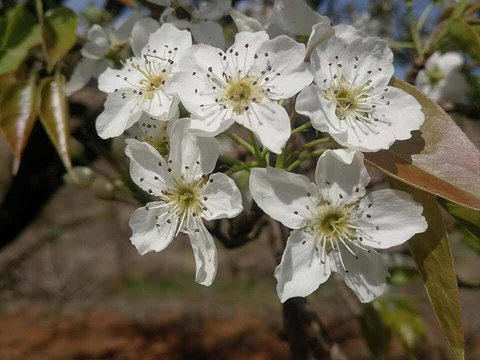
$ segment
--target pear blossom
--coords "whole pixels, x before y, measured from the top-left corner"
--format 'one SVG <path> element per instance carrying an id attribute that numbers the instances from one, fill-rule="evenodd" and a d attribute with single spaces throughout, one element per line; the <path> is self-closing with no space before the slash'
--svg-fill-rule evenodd
<path id="1" fill-rule="evenodd" d="M 174 123 L 179 117 L 179 113 L 178 111 L 170 117 L 164 116 L 155 118 L 145 113 L 143 113 L 138 122 L 124 132 L 121 136 L 114 138 L 112 145 L 112 153 L 119 158 L 124 158 L 126 143 L 126 139 L 134 139 L 146 142 L 156 149 L 162 156 L 168 156 L 170 151 L 170 135 L 171 129 Z"/>
<path id="2" fill-rule="evenodd" d="M 190 33 L 178 30 L 172 24 L 165 24 L 150 36 L 147 44 L 143 49 L 140 57 L 133 57 L 127 60 L 124 67 L 120 70 L 108 69 L 99 77 L 99 89 L 109 94 L 108 95 L 103 113 L 97 118 L 96 127 L 99 136 L 104 139 L 118 136 L 138 121 L 144 111 L 153 117 L 170 116 L 177 111 L 178 101 L 164 92 L 164 88 L 178 70 L 178 62 L 184 53 L 192 44 Z"/>
<path id="3" fill-rule="evenodd" d="M 206 1 L 182 0 L 176 2 L 175 7 L 172 0 L 148 0 L 152 3 L 167 7 L 161 15 L 161 23 L 170 23 L 179 29 L 189 29 L 196 43 L 205 43 L 214 46 L 219 47 L 223 49 L 225 45 L 225 41 L 223 33 L 223 29 L 219 24 L 214 21 L 222 18 L 231 10 L 231 0 Z"/>
<path id="4" fill-rule="evenodd" d="M 402 90 L 388 85 L 393 73 L 393 54 L 383 41 L 376 37 L 361 38 L 349 27 L 338 28 L 338 35 L 335 27 L 336 34 L 318 45 L 314 50 L 311 57 L 315 73 L 314 83 L 303 90 L 297 97 L 296 108 L 298 113 L 308 116 L 316 129 L 327 132 L 340 144 L 353 149 L 370 152 L 388 148 L 397 140 L 404 140 L 411 137 L 411 132 L 420 128 L 424 120 L 420 105 L 415 98 Z"/>
<path id="5" fill-rule="evenodd" d="M 306 3 L 300 0 L 290 1 L 278 0 L 274 3 L 272 16 L 274 22 L 267 27 L 267 32 L 272 39 L 280 35 L 288 35 L 292 37 L 299 36 L 309 36 L 307 44 L 306 59 L 308 60 L 313 49 L 320 43 L 324 41 L 334 34 L 334 30 L 328 17 L 322 16 L 309 7 Z M 247 16 L 235 10 L 231 10 L 230 14 L 239 32 L 246 31 L 255 32 L 265 30 L 264 26 L 255 19 Z"/>
<path id="6" fill-rule="evenodd" d="M 443 54 L 437 51 L 428 58 L 425 64 L 425 68 L 420 71 L 416 79 L 416 86 L 418 87 L 433 100 L 438 101 L 442 99 L 452 101 L 458 103 L 463 103 L 467 94 L 467 82 L 460 70 L 464 63 L 462 54 L 454 52 L 447 52 Z"/>
<path id="7" fill-rule="evenodd" d="M 313 26 L 319 23 L 326 24 L 330 24 L 328 17 L 321 15 L 310 7 L 304 0 L 275 0 L 273 6 L 272 17 L 273 23 L 269 26 L 267 31 L 272 38 L 281 34 L 290 34 L 300 36 L 310 35 Z"/>
<path id="8" fill-rule="evenodd" d="M 286 36 L 281 36 L 269 41 L 266 31 L 252 32 L 241 32 L 236 35 L 234 44 L 226 51 L 203 44 L 193 46 L 180 61 L 180 71 L 165 88 L 168 93 L 176 95 L 191 114 L 192 119 L 191 130 L 201 136 L 214 136 L 229 128 L 235 121 L 253 131 L 263 144 L 273 152 L 280 153 L 290 135 L 290 120 L 286 110 L 276 101 L 290 98 L 312 81 L 312 75 L 308 64 L 304 62 L 305 46 Z"/>
<path id="9" fill-rule="evenodd" d="M 399 245 L 410 239 L 414 234 L 424 232 L 428 226 L 422 214 L 422 206 L 415 202 L 410 195 L 401 191 L 389 189 L 379 190 L 366 194 L 366 187 L 370 180 L 368 173 L 363 163 L 363 153 L 351 150 L 326 150 L 318 160 L 314 184 L 305 176 L 270 167 L 252 169 L 250 179 L 250 191 L 258 206 L 271 217 L 293 230 L 290 234 L 280 263 L 275 270 L 275 276 L 278 282 L 277 293 L 282 303 L 292 297 L 304 297 L 309 295 L 328 279 L 332 271 L 341 274 L 347 286 L 351 288 L 362 302 L 370 302 L 385 291 L 388 272 L 381 256 L 375 249 L 384 249 Z"/>
<path id="10" fill-rule="evenodd" d="M 214 170 L 219 154 L 219 146 L 214 138 L 197 137 L 189 132 L 190 120 L 186 118 L 174 121 L 170 133 L 171 145 L 168 160 L 161 155 L 155 148 L 148 143 L 132 139 L 127 140 L 126 154 L 130 159 L 130 174 L 133 181 L 141 188 L 157 199 L 134 211 L 129 223 L 133 233 L 131 240 L 141 255 L 154 251 L 163 251 L 180 232 L 186 233 L 190 240 L 194 254 L 196 266 L 196 282 L 207 286 L 212 284 L 217 270 L 217 257 L 215 244 L 211 235 L 205 226 L 202 219 L 211 220 L 236 217 L 242 210 L 241 194 L 233 180 L 223 173 L 209 174 Z"/>
<path id="11" fill-rule="evenodd" d="M 107 28 L 105 29 L 96 23 L 88 30 L 86 38 L 87 40 L 81 51 L 82 58 L 77 64 L 73 72 L 71 77 L 65 86 L 65 90 L 67 97 L 86 86 L 89 81 L 93 78 L 98 78 L 100 74 L 108 68 L 113 66 L 113 61 L 108 58 L 109 53 L 116 50 L 128 41 L 134 25 L 142 16 L 139 12 L 134 11 L 130 16 L 118 29 L 114 30 Z"/>

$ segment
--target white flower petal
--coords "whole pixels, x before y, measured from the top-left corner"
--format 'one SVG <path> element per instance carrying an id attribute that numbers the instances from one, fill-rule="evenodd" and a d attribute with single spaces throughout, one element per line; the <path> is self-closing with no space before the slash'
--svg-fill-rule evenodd
<path id="1" fill-rule="evenodd" d="M 170 132 L 170 142 L 171 144 L 169 162 L 175 173 L 184 174 L 186 178 L 195 179 L 199 179 L 205 174 L 209 174 L 214 170 L 219 154 L 220 149 L 217 141 L 212 137 L 203 137 L 197 136 L 189 131 L 190 125 L 190 118 L 175 120 Z"/>
<path id="2" fill-rule="evenodd" d="M 160 89 L 157 90 L 151 92 L 148 94 L 144 94 L 143 101 L 139 102 L 139 104 L 143 110 L 149 114 L 154 117 L 161 117 L 166 116 L 175 112 L 179 101 L 170 96 Z"/>
<path id="3" fill-rule="evenodd" d="M 335 37 L 336 37 L 341 40 L 341 41 L 344 45 L 348 45 L 351 42 L 358 38 L 363 39 L 369 37 L 367 33 L 358 29 L 353 26 L 345 24 L 339 24 L 335 26 L 334 25 Z"/>
<path id="4" fill-rule="evenodd" d="M 326 99 L 323 95 L 323 93 L 316 84 L 312 84 L 301 91 L 298 96 L 295 104 L 296 110 L 298 113 L 309 117 L 314 128 L 320 131 L 327 132 L 331 134 L 342 134 L 345 130 L 346 124 L 342 125 L 335 112 L 336 108 L 335 103 Z"/>
<path id="5" fill-rule="evenodd" d="M 250 108 L 241 115 L 235 115 L 234 120 L 240 124 L 253 131 L 260 140 L 262 144 L 274 153 L 280 154 L 290 136 L 291 129 L 289 116 L 285 109 L 275 102 L 269 100 L 265 100 L 261 103 L 251 103 Z"/>
<path id="6" fill-rule="evenodd" d="M 261 44 L 270 39 L 268 35 L 265 31 L 253 32 L 241 32 L 236 34 L 234 44 L 226 50 L 227 55 L 233 53 L 239 61 L 229 61 L 229 68 L 230 74 L 237 74 L 238 70 L 242 70 L 244 74 L 251 68 L 254 63 L 254 55 L 258 50 Z M 231 54 L 229 58 L 233 58 Z"/>
<path id="7" fill-rule="evenodd" d="M 414 201 L 411 195 L 401 191 L 390 189 L 385 189 L 372 192 L 362 199 L 359 206 L 363 211 L 360 219 L 354 222 L 355 225 L 364 229 L 358 230 L 357 234 L 362 237 L 362 244 L 379 249 L 384 249 L 399 245 L 405 242 L 418 233 L 422 233 L 427 229 L 428 225 L 425 219 L 422 215 L 423 210 L 422 206 Z"/>
<path id="8" fill-rule="evenodd" d="M 428 58 L 425 64 L 425 68 L 428 70 L 434 70 L 438 69 L 439 70 L 447 75 L 451 72 L 458 69 L 462 67 L 464 63 L 464 59 L 461 53 L 453 52 L 447 52 L 441 55 L 439 52 L 435 52 L 432 56 Z"/>
<path id="9" fill-rule="evenodd" d="M 177 29 L 182 30 L 189 29 L 193 23 L 189 22 L 191 21 L 178 19 L 175 8 L 171 7 L 167 7 L 163 12 L 160 18 L 160 21 L 162 24 L 169 23 L 175 26 Z"/>
<path id="10" fill-rule="evenodd" d="M 312 82 L 313 75 L 309 64 L 304 61 L 306 52 L 305 45 L 298 43 L 294 40 L 284 35 L 282 35 L 270 40 L 266 41 L 258 48 L 257 53 L 261 54 L 268 53 L 268 65 L 273 69 L 274 73 L 270 77 L 265 86 L 271 89 L 271 93 L 267 95 L 272 99 L 280 100 L 290 98 Z M 265 70 L 257 65 L 258 71 Z"/>
<path id="11" fill-rule="evenodd" d="M 274 2 L 273 9 L 272 18 L 279 27 L 288 32 L 295 35 L 309 35 L 312 30 L 312 26 L 320 22 L 324 23 L 329 22 L 328 18 L 322 16 L 315 11 L 306 3 L 302 0 L 277 0 Z"/>
<path id="12" fill-rule="evenodd" d="M 359 86 L 369 81 L 374 85 L 378 87 L 383 87 L 387 85 L 394 73 L 393 60 L 393 54 L 384 41 L 375 37 L 369 37 L 365 39 L 356 39 L 347 45 L 346 49 L 343 55 L 343 59 L 338 61 L 344 65 L 343 69 L 345 78 L 354 79 L 353 84 Z M 355 57 L 359 58 L 357 61 Z"/>
<path id="13" fill-rule="evenodd" d="M 97 77 L 99 73 L 103 72 L 107 68 L 113 65 L 112 61 L 107 59 L 94 60 L 87 58 L 82 58 L 77 64 L 69 80 L 65 86 L 65 93 L 69 96 L 75 92 L 85 87 L 89 82 L 93 78 Z"/>
<path id="14" fill-rule="evenodd" d="M 99 136 L 103 139 L 119 136 L 139 119 L 142 113 L 141 109 L 137 107 L 135 99 L 131 96 L 124 98 L 122 96 L 124 89 L 120 89 L 118 92 L 114 92 L 109 94 L 104 105 L 104 111 L 97 117 L 96 124 L 96 130 Z"/>
<path id="15" fill-rule="evenodd" d="M 246 31 L 255 32 L 259 31 L 263 31 L 265 30 L 263 26 L 255 19 L 247 16 L 238 11 L 232 9 L 230 12 L 230 16 L 231 16 L 237 28 L 238 32 Z"/>
<path id="16" fill-rule="evenodd" d="M 178 61 L 181 59 L 185 51 L 192 46 L 192 41 L 191 34 L 186 30 L 179 30 L 171 24 L 166 23 L 162 25 L 159 29 L 150 35 L 147 45 L 143 50 L 141 54 L 146 56 L 148 49 L 156 49 L 160 57 L 168 49 L 172 50 L 177 47 L 175 57 L 173 58 L 174 62 L 173 68 L 177 68 Z"/>
<path id="17" fill-rule="evenodd" d="M 213 220 L 225 218 L 232 218 L 238 215 L 243 210 L 242 203 L 242 197 L 240 191 L 234 181 L 226 175 L 222 173 L 218 173 L 210 175 L 209 180 L 203 189 L 204 204 L 208 208 L 203 213 L 204 218 L 208 220 Z"/>
<path id="18" fill-rule="evenodd" d="M 421 106 L 417 100 L 411 95 L 400 89 L 388 86 L 383 91 L 383 99 L 376 101 L 376 107 L 372 116 L 378 120 L 374 122 L 378 127 L 377 131 L 382 135 L 386 132 L 392 132 L 395 140 L 405 140 L 411 138 L 411 132 L 420 128 L 424 121 L 425 116 L 421 110 Z"/>
<path id="19" fill-rule="evenodd" d="M 250 191 L 255 201 L 264 212 L 274 219 L 281 222 L 286 226 L 293 229 L 299 229 L 303 227 L 308 219 L 312 217 L 311 209 L 316 206 L 315 202 L 318 195 L 318 191 L 315 185 L 305 176 L 288 172 L 284 170 L 267 167 L 266 169 L 260 168 L 256 168 L 252 169 L 250 177 L 249 186 Z"/>
<path id="20" fill-rule="evenodd" d="M 464 103 L 466 97 L 468 93 L 469 86 L 465 77 L 460 71 L 454 70 L 448 74 L 445 80 L 445 85 L 442 89 L 442 97 L 446 99 L 455 103 Z"/>
<path id="21" fill-rule="evenodd" d="M 225 49 L 225 40 L 222 26 L 215 22 L 209 20 L 198 23 L 193 23 L 190 29 L 193 39 L 198 43 L 204 43 L 221 49 Z"/>
<path id="22" fill-rule="evenodd" d="M 174 215 L 168 214 L 168 206 L 163 202 L 150 202 L 144 207 L 139 208 L 132 214 L 129 225 L 134 233 L 130 239 L 133 245 L 137 248 L 138 252 L 142 255 L 152 251 L 158 252 L 164 250 L 170 243 L 173 239 L 175 234 L 178 222 L 178 218 Z"/>
<path id="23" fill-rule="evenodd" d="M 111 93 L 118 89 L 125 88 L 129 88 L 132 86 L 131 83 L 138 84 L 143 78 L 140 72 L 136 71 L 128 71 L 129 67 L 125 67 L 119 70 L 108 68 L 99 76 L 98 81 L 98 86 L 99 90 L 107 93 Z"/>
<path id="24" fill-rule="evenodd" d="M 363 162 L 364 158 L 362 152 L 340 149 L 338 150 L 328 150 L 323 153 L 318 160 L 316 170 L 316 183 L 322 194 L 323 198 L 331 202 L 348 203 L 354 203 L 361 197 L 365 195 L 366 187 L 370 181 L 370 177 Z"/>
<path id="25" fill-rule="evenodd" d="M 424 121 L 424 115 L 421 110 L 421 106 L 415 98 L 401 89 L 388 86 L 384 89 L 378 89 L 372 96 L 382 93 L 382 97 L 377 99 L 374 103 L 376 107 L 371 116 L 374 120 L 372 124 L 369 124 L 357 121 L 353 127 L 347 127 L 345 133 L 341 134 L 332 134 L 332 137 L 339 143 L 350 148 L 368 152 L 373 152 L 383 149 L 387 149 L 397 140 L 403 140 L 411 138 L 411 132 L 420 128 Z"/>
<path id="26" fill-rule="evenodd" d="M 231 8 L 231 0 L 216 0 L 214 1 L 210 1 L 200 2 L 200 5 L 194 9 L 193 14 L 196 18 L 206 20 L 216 20 L 221 18 L 229 12 Z"/>
<path id="27" fill-rule="evenodd" d="M 135 184 L 148 193 L 157 196 L 161 195 L 161 191 L 173 187 L 174 184 L 169 171 L 168 172 L 169 166 L 155 148 L 153 148 L 150 144 L 133 139 L 126 139 L 127 145 L 125 153 L 130 159 L 130 175 Z"/>
<path id="28" fill-rule="evenodd" d="M 133 52 L 136 57 L 141 57 L 142 49 L 147 45 L 150 35 L 159 29 L 160 25 L 157 21 L 149 17 L 147 17 L 136 22 L 133 28 L 131 37 L 130 42 Z"/>
<path id="29" fill-rule="evenodd" d="M 323 248 L 317 245 L 317 241 L 311 234 L 298 230 L 293 230 L 289 237 L 280 263 L 275 270 L 275 277 L 278 281 L 277 288 L 277 293 L 279 298 L 282 303 L 293 297 L 305 297 L 313 293 L 323 283 L 328 280 L 331 273 L 330 262 Z"/>
<path id="30" fill-rule="evenodd" d="M 275 23 L 271 23 L 266 30 L 267 34 L 269 35 L 270 39 L 272 39 L 278 36 L 283 35 L 288 35 L 290 34 Z"/>
<path id="31" fill-rule="evenodd" d="M 352 255 L 343 245 L 339 245 L 339 252 L 332 250 L 329 254 L 332 270 L 341 274 L 347 286 L 353 290 L 362 303 L 366 303 L 375 299 L 384 293 L 387 285 L 386 279 L 389 275 L 388 271 L 382 259 L 381 255 L 371 248 L 370 252 L 360 249 L 349 242 L 349 246 L 355 253 L 357 258 Z"/>
<path id="32" fill-rule="evenodd" d="M 92 59 L 97 60 L 101 58 L 108 52 L 110 44 L 106 33 L 104 29 L 99 25 L 95 24 L 88 30 L 87 37 L 87 41 L 81 50 L 82 56 Z"/>
<path id="33" fill-rule="evenodd" d="M 229 128 L 234 122 L 232 116 L 232 111 L 228 109 L 227 110 L 223 109 L 216 109 L 204 115 L 203 114 L 204 118 L 192 116 L 191 121 L 191 126 L 190 128 L 193 133 L 200 136 L 210 137 L 218 135 Z"/>
<path id="34" fill-rule="evenodd" d="M 110 37 L 112 44 L 115 45 L 126 43 L 129 39 L 132 33 L 132 30 L 136 22 L 140 20 L 143 16 L 139 11 L 133 11 L 127 20 L 122 23 L 118 29 L 112 31 Z"/>
<path id="35" fill-rule="evenodd" d="M 194 254 L 196 266 L 196 276 L 195 281 L 202 285 L 209 286 L 212 284 L 217 272 L 217 250 L 213 238 L 206 228 L 201 219 L 198 216 L 189 227 L 187 226 L 189 237 Z"/>
<path id="36" fill-rule="evenodd" d="M 327 22 L 321 22 L 316 24 L 312 27 L 312 31 L 308 40 L 307 46 L 306 59 L 309 59 L 312 52 L 315 48 L 317 46 L 323 42 L 327 40 L 335 34 L 335 31 L 331 25 L 329 21 Z"/>

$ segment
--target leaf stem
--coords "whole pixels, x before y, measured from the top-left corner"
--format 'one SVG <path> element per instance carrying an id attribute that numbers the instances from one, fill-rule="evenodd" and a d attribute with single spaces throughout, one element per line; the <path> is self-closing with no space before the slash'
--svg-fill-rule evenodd
<path id="1" fill-rule="evenodd" d="M 314 151 L 307 155 L 299 158 L 287 167 L 286 171 L 292 171 L 302 163 L 305 161 L 320 155 L 325 151 L 328 149 L 324 148 L 323 149 L 319 149 Z"/>
<path id="2" fill-rule="evenodd" d="M 228 157 L 229 156 L 220 155 L 218 159 L 219 160 L 225 163 L 242 166 L 246 164 L 245 163 L 241 161 Z"/>
<path id="3" fill-rule="evenodd" d="M 228 130 L 223 133 L 227 136 L 233 141 L 238 144 L 246 148 L 248 151 L 254 155 L 255 155 L 255 151 L 253 146 L 246 141 L 239 137 L 239 136 Z"/>
<path id="4" fill-rule="evenodd" d="M 291 136 L 303 131 L 307 130 L 312 126 L 311 122 L 308 122 L 296 128 L 291 131 Z"/>

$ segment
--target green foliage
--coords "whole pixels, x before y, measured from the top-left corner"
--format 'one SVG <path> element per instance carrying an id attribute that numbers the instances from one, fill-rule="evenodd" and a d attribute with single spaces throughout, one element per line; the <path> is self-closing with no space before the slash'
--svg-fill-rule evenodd
<path id="1" fill-rule="evenodd" d="M 449 38 L 452 40 L 453 44 L 461 50 L 466 54 L 470 56 L 477 64 L 480 64 L 480 37 L 478 33 L 464 19 L 455 19 L 449 23 L 447 30 Z"/>
<path id="2" fill-rule="evenodd" d="M 471 209 L 449 201 L 443 199 L 439 199 L 439 203 L 454 217 L 463 228 L 465 233 L 464 241 L 475 251 L 480 254 L 480 211 L 476 211 Z"/>
<path id="3" fill-rule="evenodd" d="M 77 18 L 74 12 L 67 8 L 62 7 L 46 12 L 45 15 L 43 25 L 43 37 L 48 56 L 49 72 L 51 72 L 55 64 L 68 53 L 68 52 L 74 45 L 76 40 Z"/>
<path id="4" fill-rule="evenodd" d="M 386 353 L 390 342 L 393 337 L 397 338 L 402 344 L 409 354 L 412 355 L 419 340 L 424 337 L 425 332 L 422 320 L 412 303 L 404 299 L 392 296 L 377 300 L 364 306 L 360 319 L 364 335 L 370 350 L 375 359 Z"/>
<path id="5" fill-rule="evenodd" d="M 24 4 L 19 4 L 7 14 L 7 19 L 2 20 L 3 25 L 0 25 L 0 30 L 2 27 L 5 29 L 0 48 L 0 75 L 8 73 L 16 70 L 26 58 L 31 48 L 40 45 L 42 40 L 41 35 L 41 29 L 34 15 L 27 10 Z"/>

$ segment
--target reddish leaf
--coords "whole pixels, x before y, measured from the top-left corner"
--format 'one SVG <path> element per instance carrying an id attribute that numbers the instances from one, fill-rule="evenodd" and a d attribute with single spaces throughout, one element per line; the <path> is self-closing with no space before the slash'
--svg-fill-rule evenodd
<path id="1" fill-rule="evenodd" d="M 392 85 L 406 91 L 415 97 L 419 102 L 425 115 L 425 121 L 420 130 L 414 132 L 411 139 L 403 141 L 398 141 L 388 150 L 365 154 L 366 160 L 392 177 L 418 188 L 471 208 L 480 209 L 480 154 L 478 150 L 447 114 L 433 101 L 414 87 L 397 79 L 392 79 Z"/>
<path id="2" fill-rule="evenodd" d="M 464 360 L 464 336 L 458 287 L 450 245 L 448 237 L 435 196 L 400 182 L 391 179 L 390 183 L 393 188 L 409 192 L 417 202 L 421 203 L 424 209 L 423 213 L 428 223 L 428 229 L 423 233 L 415 235 L 408 243 L 411 251 L 423 280 L 425 288 L 434 311 L 441 326 L 454 360 Z"/>

